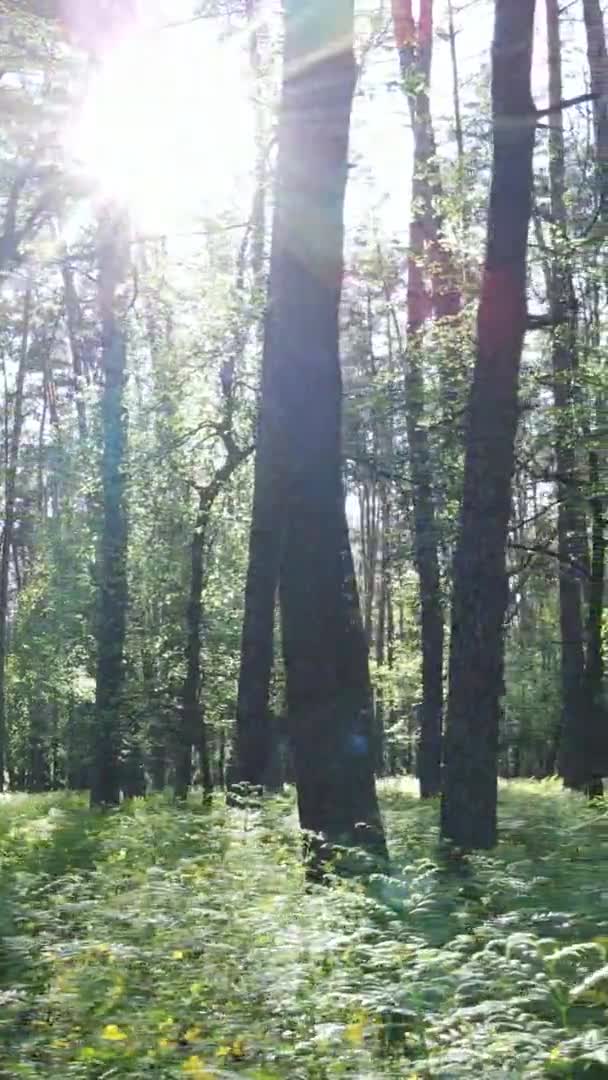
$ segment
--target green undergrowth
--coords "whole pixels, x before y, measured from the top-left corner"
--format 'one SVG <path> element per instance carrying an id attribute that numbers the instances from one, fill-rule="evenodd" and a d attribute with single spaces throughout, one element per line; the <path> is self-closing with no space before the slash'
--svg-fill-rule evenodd
<path id="1" fill-rule="evenodd" d="M 437 805 L 417 802 L 413 784 L 403 781 L 383 784 L 382 801 L 393 861 L 392 874 L 361 882 L 337 880 L 327 887 L 305 885 L 292 795 L 273 798 L 257 810 L 225 807 L 220 799 L 207 811 L 195 797 L 181 809 L 162 797 L 133 802 L 106 816 L 89 812 L 83 796 L 8 796 L 0 801 L 0 1078 L 212 1078 L 246 1077 L 252 1080 L 411 1077 L 608 1077 L 608 815 L 601 805 L 592 809 L 553 782 L 514 782 L 501 787 L 501 842 L 496 852 L 473 857 L 466 866 L 442 862 L 437 853 Z"/>

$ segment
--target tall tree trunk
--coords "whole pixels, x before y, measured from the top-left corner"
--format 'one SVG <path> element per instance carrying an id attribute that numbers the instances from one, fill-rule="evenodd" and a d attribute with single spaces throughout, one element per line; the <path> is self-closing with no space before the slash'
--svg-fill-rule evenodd
<path id="1" fill-rule="evenodd" d="M 265 33 L 260 0 L 246 0 L 246 11 L 249 28 L 249 63 L 256 101 L 255 116 L 255 138 L 256 150 L 255 173 L 255 189 L 251 221 L 252 243 L 251 259 L 254 294 L 254 303 L 261 305 L 264 297 L 266 272 L 265 261 L 266 233 L 266 203 L 268 175 L 268 146 L 267 113 L 264 100 L 264 79 L 262 49 Z"/>
<path id="2" fill-rule="evenodd" d="M 576 488 L 575 426 L 574 421 L 576 366 L 576 312 L 572 279 L 564 257 L 554 255 L 547 277 L 550 311 L 554 323 L 552 345 L 553 390 L 556 417 L 556 462 L 558 478 L 558 533 L 562 717 L 559 768 L 567 786 L 578 787 L 584 782 L 585 736 L 588 714 L 584 676 L 584 642 L 580 575 L 575 569 L 584 523 L 580 521 L 579 494 Z M 565 200 L 565 164 L 563 119 L 558 107 L 562 98 L 561 49 L 558 0 L 546 0 L 549 77 L 549 106 L 557 110 L 551 117 L 549 136 L 549 169 L 552 221 L 562 240 L 567 236 L 567 220 Z"/>
<path id="3" fill-rule="evenodd" d="M 21 339 L 14 400 L 12 429 L 6 448 L 4 506 L 4 526 L 0 543 L 0 793 L 4 790 L 7 751 L 6 712 L 6 665 L 10 561 L 15 521 L 17 470 L 23 420 L 23 401 L 29 342 L 31 307 L 31 291 L 28 286 L 24 299 Z M 5 410 L 9 402 L 5 400 Z"/>
<path id="4" fill-rule="evenodd" d="M 432 0 L 422 0 L 417 31 L 411 12 L 411 3 L 399 5 L 407 11 L 401 38 L 397 36 L 402 73 L 407 91 L 414 138 L 414 152 L 408 266 L 407 304 L 407 353 L 405 357 L 406 428 L 411 466 L 414 519 L 414 552 L 420 587 L 423 697 L 417 770 L 422 798 L 438 795 L 441 784 L 441 740 L 443 697 L 443 656 L 444 630 L 438 550 L 438 543 L 430 448 L 424 413 L 423 335 L 425 323 L 432 310 L 424 276 L 427 236 L 432 249 L 428 254 L 445 262 L 432 208 L 429 173 L 435 153 L 429 99 L 432 46 Z M 443 280 L 436 287 L 439 305 L 444 305 L 450 281 Z M 397 1 L 393 1 L 396 35 L 401 31 L 397 20 Z"/>
<path id="5" fill-rule="evenodd" d="M 590 84 L 591 92 L 594 96 L 593 106 L 595 134 L 595 154 L 596 162 L 599 236 L 605 238 L 608 221 L 608 56 L 604 20 L 600 0 L 583 0 L 583 8 L 587 42 L 587 51 L 590 74 Z"/>
<path id="6" fill-rule="evenodd" d="M 272 411 L 265 408 L 272 394 L 267 350 L 264 344 L 261 377 L 261 400 L 256 449 L 253 504 L 249 540 L 249 551 L 241 645 L 236 720 L 236 737 L 233 763 L 229 771 L 229 781 L 262 785 L 270 762 L 273 735 L 269 707 L 269 698 L 273 661 L 274 615 L 279 572 L 281 535 L 280 463 L 273 461 L 269 431 Z M 265 218 L 267 171 L 266 135 L 262 108 L 256 111 L 256 188 L 252 218 L 252 268 L 254 305 L 261 305 L 265 290 Z M 261 94 L 260 32 L 256 0 L 247 0 L 247 14 L 250 25 L 250 67 L 257 85 L 256 93 Z"/>
<path id="7" fill-rule="evenodd" d="M 503 625 L 508 596 L 505 556 L 518 411 L 519 368 L 526 323 L 526 255 L 531 206 L 535 113 L 531 92 L 531 66 L 535 0 L 496 0 L 493 51 L 492 97 L 494 146 L 486 257 L 478 319 L 477 354 L 469 404 L 462 511 L 454 567 L 448 713 L 441 823 L 441 835 L 463 848 L 489 848 L 496 843 L 497 759 L 499 711 L 503 684 Z"/>
<path id="8" fill-rule="evenodd" d="M 196 524 L 191 544 L 191 571 L 189 597 L 186 615 L 186 672 L 182 694 L 181 723 L 176 758 L 175 796 L 185 800 L 192 780 L 192 751 L 194 746 L 198 749 L 204 795 L 211 794 L 213 786 L 208 750 L 207 736 L 201 703 L 201 665 L 200 660 L 204 581 L 204 562 L 210 517 L 215 501 L 230 480 L 234 472 L 250 453 L 252 448 L 240 449 L 234 440 L 231 429 L 232 417 L 232 386 L 223 381 L 224 403 L 224 424 L 222 435 L 226 456 L 224 462 L 207 485 L 198 488 L 199 504 Z"/>
<path id="9" fill-rule="evenodd" d="M 591 581 L 588 615 L 588 645 L 586 661 L 586 681 L 593 728 L 590 739 L 590 755 L 595 767 L 588 788 L 590 795 L 601 794 L 603 788 L 601 776 L 608 768 L 608 738 L 606 710 L 603 705 L 603 683 L 604 669 L 602 649 L 602 632 L 606 542 L 604 500 L 599 489 L 602 454 L 593 449 L 589 455 L 590 500 L 592 529 Z M 599 0 L 583 0 L 591 90 L 594 95 L 594 116 L 599 238 L 605 240 L 608 223 L 608 57 L 604 19 Z"/>
<path id="10" fill-rule="evenodd" d="M 456 43 L 456 33 L 452 0 L 448 0 L 448 32 L 452 70 L 452 88 L 455 132 L 459 167 L 461 174 L 459 178 L 461 185 L 463 182 L 464 150 L 464 140 L 460 99 L 460 84 Z"/>
<path id="11" fill-rule="evenodd" d="M 122 697 L 124 678 L 124 647 L 128 598 L 127 585 L 127 521 L 124 501 L 126 438 L 124 391 L 126 367 L 126 337 L 121 292 L 127 265 L 126 247 L 128 226 L 124 214 L 108 206 L 100 217 L 98 237 L 99 292 L 102 338 L 101 362 L 104 380 L 102 398 L 102 518 L 97 570 L 98 592 L 96 696 L 96 718 L 93 745 L 91 804 L 95 806 L 117 805 L 120 798 L 120 765 Z"/>
<path id="12" fill-rule="evenodd" d="M 277 182 L 271 262 L 269 308 L 265 342 L 271 399 L 266 404 L 267 425 L 275 436 L 270 457 L 286 463 L 279 497 L 284 499 L 286 528 L 281 561 L 281 611 L 289 720 L 293 743 L 299 813 L 302 828 L 330 842 L 360 843 L 386 855 L 374 783 L 372 701 L 367 652 L 348 538 L 341 472 L 341 377 L 338 343 L 338 313 L 343 272 L 343 214 L 350 116 L 356 73 L 353 49 L 353 1 L 338 0 L 330 7 L 321 0 L 285 0 L 285 64 L 278 141 Z M 318 863 L 326 854 L 323 843 L 313 839 L 312 848 Z"/>

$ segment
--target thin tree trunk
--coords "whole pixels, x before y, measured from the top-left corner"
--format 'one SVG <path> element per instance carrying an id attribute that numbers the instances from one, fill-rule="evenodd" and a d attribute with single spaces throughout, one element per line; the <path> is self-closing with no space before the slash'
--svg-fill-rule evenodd
<path id="1" fill-rule="evenodd" d="M 385 856 L 386 850 L 374 785 L 372 703 L 367 652 L 348 537 L 341 472 L 341 377 L 338 346 L 338 312 L 343 272 L 343 214 L 350 115 L 356 75 L 353 47 L 353 0 L 337 0 L 330 8 L 321 0 L 313 0 L 303 10 L 299 0 L 285 0 L 285 65 L 279 126 L 277 176 L 266 339 L 267 393 L 260 436 L 271 462 L 282 462 L 278 496 L 284 506 L 286 527 L 281 562 L 281 612 L 289 721 L 293 744 L 300 823 L 310 836 L 317 870 L 328 852 L 323 841 L 362 844 Z M 272 484 L 274 471 L 263 482 Z"/>
<path id="2" fill-rule="evenodd" d="M 360 500 L 361 512 L 361 544 L 363 591 L 363 621 L 367 641 L 371 644 L 373 637 L 373 617 L 376 594 L 377 562 L 378 556 L 379 532 L 378 506 L 375 481 L 366 478 L 362 483 Z"/>
<path id="3" fill-rule="evenodd" d="M 17 473 L 23 418 L 23 401 L 29 342 L 31 307 L 31 291 L 28 286 L 25 294 L 23 312 L 21 340 L 14 401 L 12 430 L 6 448 L 4 508 L 4 525 L 0 546 L 0 792 L 4 791 L 7 752 L 6 711 L 6 665 L 10 560 L 15 520 Z M 5 408 L 8 409 L 8 401 L 5 399 Z"/>
<path id="4" fill-rule="evenodd" d="M 252 215 L 252 245 L 251 258 L 254 292 L 254 303 L 261 304 L 265 293 L 266 193 L 268 178 L 268 153 L 267 112 L 264 106 L 263 95 L 263 63 L 261 48 L 264 36 L 264 26 L 260 16 L 260 0 L 246 0 L 246 11 L 249 28 L 249 65 L 257 101 L 255 111 L 255 134 L 256 152 L 255 175 L 255 190 Z"/>
<path id="5" fill-rule="evenodd" d="M 454 565 L 448 713 L 441 823 L 441 835 L 464 849 L 492 847 L 496 841 L 497 764 L 499 711 L 503 684 L 503 626 L 508 596 L 505 556 L 518 411 L 519 366 L 527 318 L 526 293 L 526 257 L 532 193 L 532 163 L 535 123 L 530 81 L 535 0 L 496 0 L 492 87 L 494 149 L 486 257 L 478 319 L 477 355 L 469 405 L 462 512 Z"/>
<path id="6" fill-rule="evenodd" d="M 456 40 L 457 36 L 454 19 L 454 13 L 452 0 L 448 0 L 448 32 L 452 73 L 452 96 L 454 115 L 454 125 L 456 141 L 458 166 L 458 181 L 461 204 L 461 243 L 465 244 L 470 223 L 470 216 L 467 204 L 464 137 L 460 97 L 460 81 Z M 464 281 L 467 281 L 467 258 L 465 254 L 462 260 Z"/>
<path id="7" fill-rule="evenodd" d="M 88 431 L 86 408 L 84 395 L 85 375 L 85 366 L 83 358 L 82 323 L 80 304 L 74 283 L 73 272 L 65 262 L 62 268 L 62 275 L 64 287 L 64 300 L 72 366 L 73 388 L 79 435 L 82 442 L 86 442 Z"/>
<path id="8" fill-rule="evenodd" d="M 589 457 L 591 496 L 591 576 L 587 625 L 586 686 L 592 729 L 590 735 L 590 767 L 587 788 L 589 794 L 595 797 L 603 793 L 602 777 L 607 771 L 608 753 L 606 725 L 606 712 L 603 697 L 604 663 L 602 646 L 606 541 L 605 534 L 606 527 L 603 497 L 600 488 L 601 480 L 600 476 L 599 453 L 591 450 Z"/>
<path id="9" fill-rule="evenodd" d="M 452 79 L 454 118 L 457 149 L 459 167 L 462 174 L 464 162 L 464 140 L 460 101 L 460 85 L 458 67 L 458 61 L 456 45 L 456 34 L 452 0 L 448 0 L 448 32 L 450 47 L 450 53 L 452 69 Z M 460 180 L 462 184 L 463 178 L 461 174 Z"/>
<path id="10" fill-rule="evenodd" d="M 215 501 L 230 480 L 234 472 L 250 453 L 252 448 L 241 449 L 235 443 L 230 429 L 232 402 L 230 389 L 224 382 L 225 408 L 223 439 L 226 452 L 226 460 L 208 484 L 198 488 L 199 504 L 196 524 L 191 544 L 191 569 L 189 597 L 186 615 L 186 673 L 183 686 L 181 720 L 176 759 L 175 796 L 185 800 L 192 780 L 192 750 L 195 745 L 199 752 L 203 791 L 206 797 L 212 793 L 213 785 L 208 749 L 206 728 L 201 703 L 201 665 L 200 660 L 204 581 L 204 561 L 210 517 Z"/>
<path id="11" fill-rule="evenodd" d="M 122 701 L 124 678 L 124 647 L 128 598 L 127 583 L 127 521 L 124 500 L 126 443 L 127 438 L 124 393 L 126 369 L 126 336 L 120 291 L 126 272 L 126 255 L 127 223 L 123 214 L 108 206 L 100 219 L 98 242 L 99 274 L 99 302 L 102 332 L 102 349 L 101 360 L 104 379 L 102 399 L 102 474 L 103 506 L 97 577 L 98 585 L 96 706 L 91 793 L 91 805 L 96 806 L 117 805 L 120 799 L 120 766 Z"/>
<path id="12" fill-rule="evenodd" d="M 420 587 L 423 698 L 421 715 L 418 772 L 421 797 L 430 797 L 439 794 L 441 783 L 441 740 L 443 697 L 443 649 L 444 631 L 435 507 L 429 439 L 425 422 L 425 394 L 422 361 L 424 326 L 431 313 L 431 304 L 424 277 L 427 234 L 430 230 L 434 256 L 443 259 L 443 250 L 434 226 L 428 175 L 431 161 L 435 152 L 430 113 L 429 90 L 432 47 L 432 0 L 422 0 L 418 31 L 412 17 L 410 4 L 400 5 L 407 9 L 404 34 L 397 38 L 402 73 L 406 87 L 414 85 L 414 90 L 407 90 L 414 137 L 414 151 L 408 267 L 407 306 L 407 354 L 405 358 L 406 428 L 411 464 L 414 523 L 414 552 Z M 449 282 L 443 280 L 439 291 L 439 303 L 444 304 Z"/>
<path id="13" fill-rule="evenodd" d="M 599 486 L 600 478 L 600 453 L 594 449 L 589 455 L 589 475 L 591 490 L 592 555 L 588 615 L 588 643 L 586 663 L 586 679 L 589 705 L 592 715 L 592 730 L 590 740 L 590 757 L 595 767 L 588 787 L 589 795 L 600 795 L 603 788 L 601 776 L 608 768 L 608 739 L 606 710 L 603 704 L 603 683 L 604 669 L 602 647 L 602 630 L 604 595 L 605 553 L 606 548 L 604 502 Z M 599 0 L 583 0 L 591 90 L 594 96 L 595 157 L 596 161 L 599 239 L 605 239 L 608 222 L 608 57 L 604 19 Z"/>
<path id="14" fill-rule="evenodd" d="M 562 723 L 560 747 L 560 772 L 567 786 L 578 787 L 584 782 L 585 734 L 588 716 L 584 677 L 584 650 L 581 588 L 579 575 L 574 572 L 579 546 L 579 534 L 585 527 L 580 521 L 579 498 L 575 485 L 576 476 L 575 429 L 573 418 L 575 404 L 576 352 L 576 313 L 571 275 L 563 257 L 556 255 L 548 269 L 547 280 L 551 316 L 554 323 L 552 347 L 553 390 L 556 415 L 556 462 L 558 477 L 558 532 L 561 670 Z M 552 220 L 562 239 L 567 236 L 567 220 L 565 200 L 565 163 L 562 112 L 556 111 L 551 117 L 549 136 L 549 170 Z M 556 108 L 562 99 L 561 53 L 558 0 L 546 0 L 549 77 L 549 107 Z"/>
<path id="15" fill-rule="evenodd" d="M 376 664 L 380 674 L 386 661 L 390 598 L 390 585 L 391 569 L 390 565 L 391 553 L 390 535 L 391 531 L 391 516 L 390 497 L 385 484 L 381 492 L 381 543 L 380 582 L 376 638 Z M 375 770 L 377 775 L 384 774 L 385 758 L 385 743 L 384 722 L 385 712 L 383 687 L 381 676 L 376 692 L 376 739 Z"/>
<path id="16" fill-rule="evenodd" d="M 583 0 L 583 8 L 587 42 L 587 53 L 589 65 L 591 93 L 594 97 L 593 104 L 595 135 L 595 156 L 596 160 L 599 237 L 605 238 L 608 221 L 608 56 L 604 20 L 600 0 Z"/>
<path id="17" fill-rule="evenodd" d="M 201 751 L 201 766 L 203 790 L 206 796 L 212 792 L 212 781 L 207 750 L 206 730 L 200 704 L 201 672 L 200 654 L 201 646 L 202 601 L 204 578 L 204 558 L 211 505 L 206 490 L 202 489 L 199 496 L 199 507 L 196 524 L 191 544 L 191 566 L 190 589 L 186 620 L 186 669 L 182 697 L 182 726 L 176 760 L 175 796 L 180 799 L 186 798 L 192 779 L 192 745 L 197 744 Z"/>

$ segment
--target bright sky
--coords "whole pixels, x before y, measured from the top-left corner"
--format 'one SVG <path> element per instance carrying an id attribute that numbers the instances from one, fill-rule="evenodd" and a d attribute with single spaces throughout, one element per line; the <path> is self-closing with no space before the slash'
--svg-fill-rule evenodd
<path id="1" fill-rule="evenodd" d="M 134 35 L 110 53 L 101 72 L 93 76 L 89 94 L 68 137 L 69 149 L 105 192 L 126 199 L 139 232 L 178 235 L 194 229 L 202 219 L 230 217 L 235 221 L 247 219 L 251 198 L 251 166 L 253 159 L 253 113 L 245 34 L 222 35 L 222 20 L 191 20 L 196 0 L 145 0 L 145 21 Z M 347 204 L 347 224 L 352 235 L 359 223 L 368 221 L 372 209 L 387 232 L 405 236 L 408 213 L 411 143 L 405 101 L 399 92 L 388 87 L 398 79 L 397 59 L 393 47 L 371 53 L 362 82 L 367 94 L 355 97 L 351 159 L 357 166 L 351 170 Z M 471 99 L 472 81 L 488 58 L 492 27 L 492 3 L 476 0 L 459 18 L 458 46 L 463 106 Z M 452 76 L 447 42 L 438 37 L 432 83 L 439 147 L 445 149 L 446 118 L 452 119 Z M 535 88 L 540 101 L 547 96 L 542 26 L 545 7 L 540 3 Z M 436 26 L 445 27 L 444 3 L 437 1 Z M 368 13 L 374 0 L 359 0 L 359 10 Z M 455 0 L 457 9 L 465 0 Z"/>
<path id="2" fill-rule="evenodd" d="M 155 8 L 151 29 L 145 26 L 113 50 L 98 73 L 93 73 L 89 93 L 67 140 L 70 150 L 105 193 L 124 198 L 132 211 L 136 227 L 143 232 L 178 231 L 191 227 L 193 218 L 214 214 L 230 206 L 246 175 L 253 145 L 245 53 L 237 36 L 218 45 L 216 29 L 209 26 L 208 20 L 165 26 L 192 16 L 192 0 L 173 0 L 170 5 L 154 0 L 146 6 L 149 14 Z M 171 16 L 164 15 L 163 8 L 171 7 Z"/>

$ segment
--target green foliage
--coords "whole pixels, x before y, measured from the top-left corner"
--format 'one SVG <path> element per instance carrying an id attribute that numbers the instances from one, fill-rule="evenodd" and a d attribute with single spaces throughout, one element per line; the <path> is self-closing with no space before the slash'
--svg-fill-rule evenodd
<path id="1" fill-rule="evenodd" d="M 179 810 L 160 797 L 129 803 L 108 816 L 88 812 L 80 796 L 10 796 L 0 804 L 0 923 L 2 958 L 0 1078 L 178 1077 L 325 1080 L 336 1077 L 600 1077 L 607 1070 L 608 934 L 604 868 L 608 846 L 608 819 L 604 810 L 592 810 L 551 783 L 512 782 L 501 789 L 501 842 L 496 852 L 451 866 L 437 856 L 436 807 L 418 802 L 409 783 L 390 781 L 383 786 L 384 809 L 394 861 L 392 876 L 375 876 L 367 883 L 339 880 L 324 888 L 305 884 L 292 797 L 274 798 L 255 810 L 226 809 L 219 801 L 207 812 L 194 798 Z"/>

